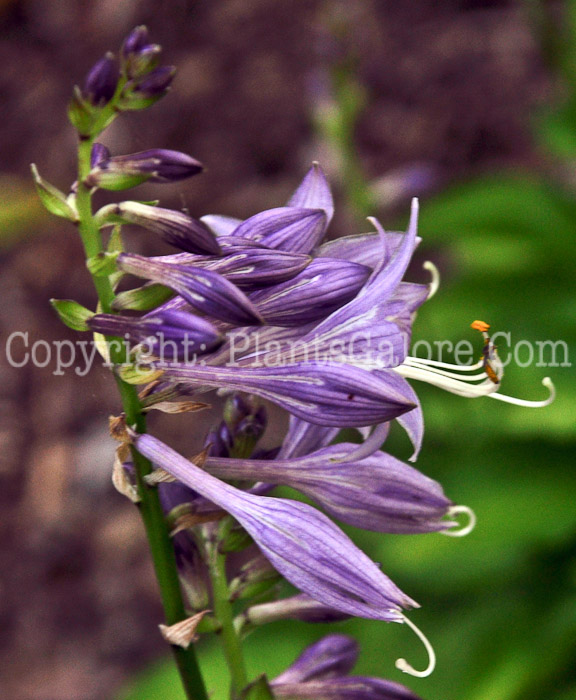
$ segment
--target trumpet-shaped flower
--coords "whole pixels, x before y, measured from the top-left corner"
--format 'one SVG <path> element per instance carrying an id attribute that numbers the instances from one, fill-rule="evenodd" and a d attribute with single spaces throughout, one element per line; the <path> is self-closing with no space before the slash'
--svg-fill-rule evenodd
<path id="1" fill-rule="evenodd" d="M 223 482 L 207 473 L 152 436 L 133 434 L 132 441 L 138 451 L 184 484 L 231 514 L 251 536 L 264 554 L 281 574 L 295 586 L 315 599 L 337 610 L 351 615 L 397 622 L 405 622 L 401 609 L 418 605 L 407 596 L 338 528 L 325 516 L 306 504 L 290 500 L 252 495 Z"/>

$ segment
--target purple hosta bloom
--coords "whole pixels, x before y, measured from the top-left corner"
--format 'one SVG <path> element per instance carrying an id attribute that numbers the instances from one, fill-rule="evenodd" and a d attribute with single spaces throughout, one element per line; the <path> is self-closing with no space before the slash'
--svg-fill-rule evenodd
<path id="1" fill-rule="evenodd" d="M 155 464 L 204 497 L 230 513 L 250 535 L 275 568 L 292 584 L 315 599 L 339 611 L 356 616 L 400 622 L 407 621 L 400 610 L 418 605 L 396 587 L 356 545 L 326 517 L 310 506 L 296 501 L 258 496 L 241 491 L 213 477 L 150 435 L 133 434 L 132 438 L 136 449 Z"/>
<path id="2" fill-rule="evenodd" d="M 112 156 L 100 162 L 91 170 L 86 179 L 86 184 L 92 187 L 97 187 L 110 190 L 120 190 L 130 188 L 147 181 L 159 183 L 175 182 L 193 176 L 203 171 L 203 165 L 190 156 L 181 152 L 164 149 L 152 149 L 142 152 L 118 156 Z"/>
<path id="3" fill-rule="evenodd" d="M 291 279 L 307 267 L 312 259 L 309 255 L 275 250 L 259 245 L 250 244 L 243 239 L 236 239 L 232 237 L 217 240 L 221 244 L 222 256 L 206 256 L 183 254 L 168 255 L 152 258 L 161 262 L 187 265 L 193 268 L 198 267 L 212 270 L 221 274 L 242 289 L 252 290 L 279 284 Z M 184 248 L 177 238 L 173 237 L 169 242 L 178 247 Z"/>
<path id="4" fill-rule="evenodd" d="M 165 241 L 181 249 L 194 254 L 220 256 L 221 249 L 216 239 L 208 227 L 200 221 L 189 216 L 185 213 L 131 201 L 127 201 L 116 204 L 107 205 L 97 213 L 96 220 L 101 225 L 110 222 L 128 223 L 138 225 L 161 235 Z"/>
<path id="5" fill-rule="evenodd" d="M 118 82 L 118 69 L 113 54 L 108 53 L 94 65 L 89 72 L 86 77 L 82 91 L 83 97 L 95 106 L 102 106 L 109 102 L 115 93 Z"/>
<path id="6" fill-rule="evenodd" d="M 346 523 L 367 530 L 400 534 L 411 534 L 447 530 L 457 523 L 443 519 L 451 512 L 453 504 L 444 494 L 441 486 L 412 467 L 379 450 L 363 460 L 348 462 L 346 455 L 355 452 L 357 445 L 340 443 L 294 459 L 275 460 L 208 458 L 204 468 L 216 476 L 227 479 L 241 479 L 290 486 L 311 498 L 329 515 Z"/>
<path id="7" fill-rule="evenodd" d="M 215 348 L 222 342 L 222 337 L 218 330 L 207 320 L 183 311 L 160 311 L 152 312 L 143 317 L 132 317 L 110 314 L 95 314 L 88 322 L 89 327 L 94 331 L 104 335 L 122 337 L 138 343 L 144 343 L 148 351 L 156 356 L 172 359 L 190 360 L 196 354 L 205 352 Z"/>
<path id="8" fill-rule="evenodd" d="M 226 388 L 251 393 L 274 402 L 293 414 L 305 420 L 327 426 L 360 427 L 386 422 L 414 409 L 414 403 L 385 379 L 373 375 L 359 368 L 336 363 L 299 363 L 283 367 L 260 368 L 193 366 L 171 364 L 160 361 L 154 363 L 154 368 L 163 371 L 163 380 L 175 383 Z"/>
<path id="9" fill-rule="evenodd" d="M 288 669 L 271 681 L 270 685 L 275 698 L 317 700 L 419 700 L 419 698 L 403 685 L 391 681 L 370 677 L 347 675 L 355 665 L 358 655 L 358 646 L 352 638 L 344 635 L 333 634 L 327 636 L 306 648 Z"/>
<path id="10" fill-rule="evenodd" d="M 157 261 L 133 254 L 121 253 L 117 261 L 118 267 L 125 272 L 140 276 L 170 287 L 176 291 L 192 308 L 213 318 L 239 326 L 260 323 L 262 319 L 256 308 L 241 290 L 218 273 L 209 270 Z"/>
<path id="11" fill-rule="evenodd" d="M 370 275 L 370 269 L 356 263 L 333 260 L 328 258 L 320 258 L 311 262 L 305 270 L 286 282 L 278 284 L 271 288 L 253 293 L 251 298 L 268 324 L 282 326 L 301 325 L 324 318 L 332 312 L 355 297 Z"/>
<path id="12" fill-rule="evenodd" d="M 292 207 L 282 207 L 261 212 L 241 223 L 233 232 L 233 236 L 243 238 L 280 250 L 287 250 L 292 252 L 307 253 L 313 250 L 322 238 L 326 230 L 327 218 L 324 210 Z"/>

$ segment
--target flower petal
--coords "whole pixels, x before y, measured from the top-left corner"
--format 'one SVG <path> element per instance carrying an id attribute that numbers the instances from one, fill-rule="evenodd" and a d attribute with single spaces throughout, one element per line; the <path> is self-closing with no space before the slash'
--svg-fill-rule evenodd
<path id="1" fill-rule="evenodd" d="M 326 214 L 320 209 L 314 209 L 291 207 L 283 207 L 267 210 L 259 213 L 242 222 L 232 234 L 236 237 L 243 237 L 265 245 L 270 248 L 301 253 L 310 253 L 322 238 L 326 228 Z"/>
<path id="2" fill-rule="evenodd" d="M 233 284 L 217 273 L 213 271 L 156 261 L 138 255 L 122 253 L 118 258 L 118 265 L 123 271 L 161 283 L 175 290 L 193 308 L 217 319 L 237 325 L 247 325 L 261 322 L 261 317 L 246 295 Z"/>
<path id="3" fill-rule="evenodd" d="M 332 363 L 299 363 L 287 366 L 257 368 L 193 366 L 171 363 L 155 362 L 154 369 L 163 370 L 163 379 L 175 383 L 215 386 L 252 393 L 275 402 L 293 414 L 310 422 L 327 426 L 360 427 L 388 421 L 414 408 L 414 404 L 401 394 L 384 378 L 376 377 L 363 369 Z"/>
<path id="4" fill-rule="evenodd" d="M 318 209 L 324 210 L 326 217 L 326 226 L 330 223 L 334 213 L 334 205 L 332 196 L 329 185 L 324 173 L 319 164 L 315 162 L 310 169 L 286 205 L 292 207 Z"/>
<path id="5" fill-rule="evenodd" d="M 258 496 L 241 491 L 216 479 L 150 435 L 132 435 L 132 441 L 139 452 L 198 493 L 232 514 L 248 532 L 271 563 L 287 580 L 314 599 L 343 612 L 356 616 L 400 622 L 404 620 L 400 608 L 418 605 L 408 597 L 336 526 L 325 516 L 306 504 L 290 500 Z"/>

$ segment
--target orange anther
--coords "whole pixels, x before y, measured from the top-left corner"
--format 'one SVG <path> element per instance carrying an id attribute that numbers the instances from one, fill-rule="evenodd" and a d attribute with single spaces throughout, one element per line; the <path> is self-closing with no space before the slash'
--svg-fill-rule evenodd
<path id="1" fill-rule="evenodd" d="M 471 324 L 471 328 L 477 330 L 481 332 L 487 332 L 490 327 L 490 325 L 482 321 L 478 320 L 476 320 Z"/>

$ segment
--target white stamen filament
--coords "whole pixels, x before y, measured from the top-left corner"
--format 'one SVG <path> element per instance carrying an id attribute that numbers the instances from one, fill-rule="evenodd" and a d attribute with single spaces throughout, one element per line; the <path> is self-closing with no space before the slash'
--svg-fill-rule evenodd
<path id="1" fill-rule="evenodd" d="M 431 273 L 431 280 L 428 286 L 429 287 L 428 300 L 430 300 L 436 293 L 440 285 L 440 274 L 438 269 L 435 264 L 430 261 L 425 261 L 422 268 Z"/>
<path id="2" fill-rule="evenodd" d="M 457 370 L 462 372 L 467 371 L 472 371 L 480 368 L 484 365 L 482 359 L 472 365 L 462 365 L 451 363 L 447 363 L 426 358 L 420 358 L 407 356 L 404 363 L 419 365 L 427 365 L 438 368 L 450 369 Z"/>
<path id="3" fill-rule="evenodd" d="M 545 377 L 542 381 L 542 383 L 549 391 L 549 395 L 546 399 L 539 401 L 531 401 L 508 396 L 497 393 L 491 394 L 491 397 L 504 402 L 524 407 L 535 408 L 544 407 L 550 405 L 555 400 L 556 394 L 555 386 L 549 377 Z"/>
<path id="4" fill-rule="evenodd" d="M 433 647 L 423 633 L 413 622 L 403 615 L 401 615 L 404 623 L 405 623 L 412 629 L 422 642 L 428 654 L 429 660 L 427 668 L 423 671 L 417 671 L 403 658 L 397 659 L 395 663 L 396 668 L 401 671 L 410 675 L 421 678 L 429 676 L 434 670 L 436 663 L 436 656 Z"/>
<path id="5" fill-rule="evenodd" d="M 423 381 L 461 396 L 471 398 L 491 394 L 497 390 L 498 385 L 490 381 L 487 376 L 483 375 L 485 379 L 479 384 L 473 385 L 467 384 L 465 376 L 455 379 L 448 374 L 441 371 L 427 368 L 403 364 L 393 369 L 393 370 L 404 377 Z"/>
<path id="6" fill-rule="evenodd" d="M 536 408 L 548 406 L 554 401 L 556 393 L 554 385 L 549 377 L 543 378 L 542 383 L 549 391 L 549 395 L 546 399 L 537 401 L 521 399 L 497 393 L 499 385 L 491 380 L 485 373 L 466 374 L 477 369 L 483 365 L 482 361 L 471 366 L 462 366 L 421 358 L 416 358 L 407 356 L 403 364 L 392 369 L 405 378 L 423 381 L 458 395 L 469 398 L 487 396 L 508 403 L 523 407 Z M 495 364 L 493 368 L 500 378 L 502 375 L 502 365 Z M 450 372 L 443 368 L 458 370 L 458 372 Z M 476 382 L 480 382 L 476 384 L 468 384 L 465 382 Z"/>
<path id="7" fill-rule="evenodd" d="M 467 506 L 461 505 L 454 505 L 447 512 L 447 516 L 451 517 L 456 516 L 462 513 L 466 514 L 468 517 L 468 523 L 459 529 L 444 530 L 439 533 L 451 537 L 463 537 L 469 534 L 475 527 L 477 520 L 476 516 L 473 510 Z"/>
<path id="8" fill-rule="evenodd" d="M 467 367 L 464 369 L 461 368 L 461 372 L 460 374 L 439 369 L 438 367 L 426 365 L 422 366 L 411 358 L 406 358 L 405 364 L 418 369 L 418 368 L 428 372 L 433 372 L 443 377 L 452 378 L 462 381 L 470 381 L 485 380 L 488 376 L 483 372 L 468 376 L 463 374 L 464 371 L 469 371 L 474 368 Z"/>

